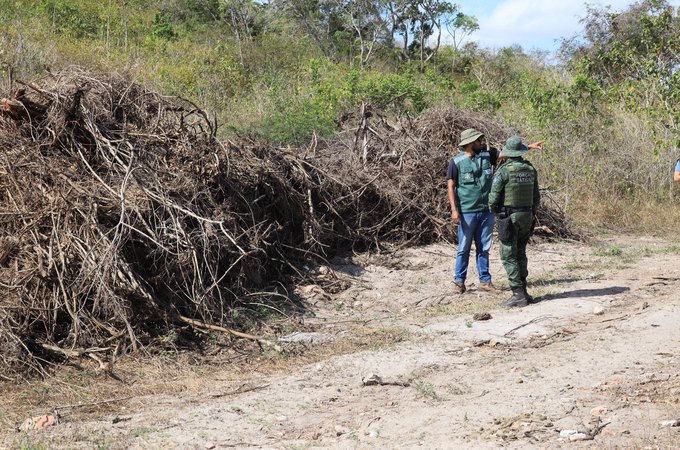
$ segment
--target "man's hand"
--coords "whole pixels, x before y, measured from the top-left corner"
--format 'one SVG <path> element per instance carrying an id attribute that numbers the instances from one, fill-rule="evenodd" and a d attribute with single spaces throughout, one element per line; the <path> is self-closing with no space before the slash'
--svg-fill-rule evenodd
<path id="1" fill-rule="evenodd" d="M 453 210 L 451 215 L 452 219 L 452 223 L 455 225 L 459 225 L 460 221 L 460 217 L 458 212 L 457 210 Z"/>
<path id="2" fill-rule="evenodd" d="M 543 141 L 537 141 L 539 142 L 532 143 L 527 146 L 530 149 L 535 149 L 542 150 L 543 148 Z"/>

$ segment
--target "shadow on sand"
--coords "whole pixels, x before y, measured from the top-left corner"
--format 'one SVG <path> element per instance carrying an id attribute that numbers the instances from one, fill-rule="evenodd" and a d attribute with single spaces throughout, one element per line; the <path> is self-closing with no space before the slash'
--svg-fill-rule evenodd
<path id="1" fill-rule="evenodd" d="M 627 287 L 617 286 L 612 287 L 596 289 L 580 289 L 553 294 L 549 294 L 535 298 L 536 301 L 549 301 L 558 299 L 573 298 L 596 297 L 608 295 L 615 295 L 631 290 Z"/>

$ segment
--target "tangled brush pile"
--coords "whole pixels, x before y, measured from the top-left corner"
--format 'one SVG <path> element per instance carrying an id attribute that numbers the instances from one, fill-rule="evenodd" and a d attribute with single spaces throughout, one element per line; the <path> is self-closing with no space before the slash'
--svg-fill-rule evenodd
<path id="1" fill-rule="evenodd" d="M 233 308 L 275 301 L 290 302 L 286 288 L 302 263 L 354 249 L 364 249 L 384 244 L 406 245 L 436 241 L 449 233 L 444 174 L 451 147 L 446 143 L 462 129 L 472 124 L 496 137 L 507 131 L 476 118 L 474 124 L 451 111 L 394 126 L 385 121 L 371 125 L 362 110 L 356 127 L 322 148 L 283 149 L 249 139 L 221 142 L 216 139 L 216 126 L 205 112 L 186 100 L 166 98 L 118 75 L 102 75 L 72 69 L 23 86 L 1 100 L 0 151 L 0 376 L 8 379 L 43 368 L 44 362 L 85 355 L 103 363 L 117 354 L 135 350 L 189 319 L 239 328 Z"/>

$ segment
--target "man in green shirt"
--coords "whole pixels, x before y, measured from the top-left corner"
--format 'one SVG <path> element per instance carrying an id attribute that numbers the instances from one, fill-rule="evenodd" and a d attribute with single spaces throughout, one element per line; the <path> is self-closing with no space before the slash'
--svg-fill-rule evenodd
<path id="1" fill-rule="evenodd" d="M 528 274 L 526 248 L 531 232 L 532 223 L 540 202 L 540 196 L 536 169 L 523 156 L 530 148 L 542 148 L 542 143 L 533 144 L 529 147 L 523 144 L 519 136 L 513 136 L 507 140 L 501 155 L 507 157 L 507 161 L 499 168 L 494 176 L 489 199 L 489 208 L 492 213 L 497 214 L 500 246 L 500 254 L 513 294 L 503 305 L 510 307 L 521 307 L 535 301 L 527 292 L 527 278 Z"/>
<path id="2" fill-rule="evenodd" d="M 459 146 L 461 151 L 450 161 L 447 174 L 448 197 L 450 204 L 453 225 L 458 227 L 458 248 L 455 267 L 454 284 L 457 293 L 464 293 L 466 289 L 465 283 L 472 243 L 475 242 L 477 271 L 479 276 L 479 289 L 496 294 L 501 292 L 492 283 L 489 268 L 489 254 L 494 226 L 494 216 L 489 212 L 488 197 L 492 182 L 493 168 L 498 157 L 498 149 L 487 149 L 483 133 L 473 129 L 466 129 L 461 133 Z"/>

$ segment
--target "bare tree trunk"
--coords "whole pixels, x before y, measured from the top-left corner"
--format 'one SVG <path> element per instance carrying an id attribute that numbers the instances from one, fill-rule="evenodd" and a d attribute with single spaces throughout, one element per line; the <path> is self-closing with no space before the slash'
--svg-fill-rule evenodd
<path id="1" fill-rule="evenodd" d="M 425 63 L 424 56 L 424 49 L 425 39 L 423 30 L 421 28 L 420 45 L 420 71 L 423 72 L 424 70 L 424 61 Z"/>
<path id="2" fill-rule="evenodd" d="M 435 60 L 440 46 L 441 38 L 441 29 L 439 20 L 436 24 L 438 29 L 437 38 L 435 47 L 431 53 L 430 53 L 426 59 L 426 62 L 430 60 L 431 59 Z"/>
<path id="3" fill-rule="evenodd" d="M 378 38 L 378 33 L 374 31 L 373 37 L 371 42 L 364 60 L 362 62 L 362 68 L 366 65 L 367 65 L 372 55 L 376 45 Z"/>
<path id="4" fill-rule="evenodd" d="M 403 50 L 403 54 L 406 59 L 410 61 L 410 58 L 408 54 L 408 42 L 409 40 L 408 27 L 405 27 L 403 36 L 404 36 Z"/>
<path id="5" fill-rule="evenodd" d="M 433 55 L 436 59 L 436 56 L 440 47 L 442 30 L 441 32 L 441 21 L 437 21 L 437 27 L 438 31 L 436 45 L 433 52 Z"/>
<path id="6" fill-rule="evenodd" d="M 353 27 L 356 32 L 359 39 L 360 47 L 360 68 L 362 69 L 366 66 L 372 55 L 377 39 L 378 34 L 376 30 L 373 32 L 373 36 L 369 44 L 367 41 L 366 41 L 356 20 L 354 16 L 350 15 L 351 22 Z M 353 49 L 353 44 L 351 44 L 350 48 Z"/>
<path id="7" fill-rule="evenodd" d="M 243 49 L 241 34 L 239 29 L 239 25 L 237 16 L 237 12 L 232 8 L 230 8 L 230 13 L 231 23 L 237 42 L 238 46 L 239 58 L 241 66 L 245 65 L 244 64 Z"/>

